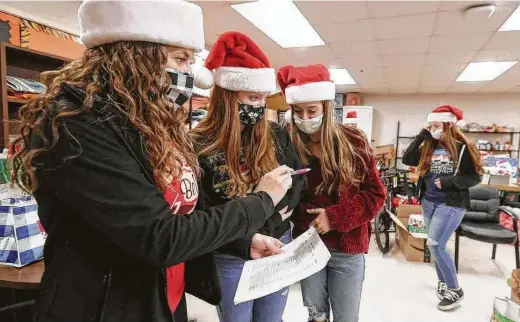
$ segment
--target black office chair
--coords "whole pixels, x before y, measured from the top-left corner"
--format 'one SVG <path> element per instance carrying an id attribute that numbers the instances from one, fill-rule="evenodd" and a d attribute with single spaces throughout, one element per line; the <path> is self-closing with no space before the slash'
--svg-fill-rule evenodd
<path id="1" fill-rule="evenodd" d="M 492 255 L 493 261 L 496 256 L 497 244 L 508 244 L 515 243 L 516 268 L 520 268 L 519 244 L 517 232 L 517 221 L 518 217 L 515 213 L 515 209 L 506 207 L 500 207 L 500 200 L 498 190 L 490 187 L 482 186 L 476 186 L 470 189 L 471 206 L 466 213 L 461 224 L 456 232 L 455 249 L 455 264 L 458 273 L 459 247 L 459 237 L 464 237 L 483 242 L 493 244 Z M 509 215 L 513 220 L 514 232 L 500 225 L 499 226 L 500 209 Z"/>

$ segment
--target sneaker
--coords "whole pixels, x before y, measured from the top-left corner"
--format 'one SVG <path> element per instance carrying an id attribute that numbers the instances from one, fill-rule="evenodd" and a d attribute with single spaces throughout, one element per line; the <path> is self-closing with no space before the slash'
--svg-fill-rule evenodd
<path id="1" fill-rule="evenodd" d="M 444 298 L 444 294 L 447 288 L 447 286 L 445 282 L 439 281 L 438 283 L 437 294 L 437 298 L 438 296 L 439 300 L 443 300 Z"/>
<path id="2" fill-rule="evenodd" d="M 463 299 L 464 295 L 464 293 L 460 287 L 458 290 L 448 289 L 446 289 L 444 293 L 444 297 L 440 303 L 438 305 L 438 309 L 442 311 L 449 311 L 459 307 L 460 303 Z"/>

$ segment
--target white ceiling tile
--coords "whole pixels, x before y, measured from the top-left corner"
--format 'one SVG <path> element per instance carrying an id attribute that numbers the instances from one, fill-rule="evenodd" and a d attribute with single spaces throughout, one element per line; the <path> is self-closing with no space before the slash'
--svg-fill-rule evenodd
<path id="1" fill-rule="evenodd" d="M 285 49 L 284 52 L 285 56 L 289 61 L 287 62 L 291 64 L 291 60 L 296 60 L 306 65 L 309 64 L 314 64 L 318 63 L 327 64 L 334 60 L 334 55 L 331 49 L 327 46 L 320 46 L 318 47 L 294 48 Z"/>
<path id="2" fill-rule="evenodd" d="M 420 84 L 424 87 L 448 87 L 452 85 L 455 81 L 458 76 L 466 66 L 465 64 L 446 64 L 442 65 L 432 65 L 424 66 L 422 72 Z"/>
<path id="3" fill-rule="evenodd" d="M 392 87 L 388 87 L 388 93 L 393 94 L 413 94 L 418 92 L 418 88 L 417 86 L 411 87 L 405 87 L 397 86 L 399 87 L 394 87 L 390 86 Z"/>
<path id="4" fill-rule="evenodd" d="M 447 92 L 454 93 L 474 93 L 476 92 L 487 85 L 486 82 L 467 82 L 461 83 L 457 82 L 447 90 L 449 91 Z"/>
<path id="5" fill-rule="evenodd" d="M 329 46 L 336 57 L 341 58 L 345 56 L 355 56 L 359 55 L 368 56 L 377 56 L 379 52 L 378 51 L 378 47 L 376 41 L 370 41 L 366 42 L 362 42 L 353 44 L 333 44 Z"/>
<path id="6" fill-rule="evenodd" d="M 295 1 L 296 5 L 312 25 L 333 23 L 366 19 L 369 17 L 365 3 L 361 1 Z"/>
<path id="7" fill-rule="evenodd" d="M 490 61 L 520 61 L 520 47 L 519 49 L 503 50 L 484 50 L 479 52 L 473 61 L 479 62 Z"/>
<path id="8" fill-rule="evenodd" d="M 364 41 L 369 41 L 374 39 L 374 33 L 371 20 L 359 20 L 359 21 L 331 24 L 316 25 L 315 28 L 324 41 L 329 45 L 333 44 L 350 43 Z"/>
<path id="9" fill-rule="evenodd" d="M 354 69 L 361 69 L 373 67 L 382 65 L 378 55 L 378 49 L 376 44 L 373 40 L 372 42 L 365 42 L 352 44 L 330 45 L 335 57 L 340 60 L 343 65 L 349 70 Z"/>
<path id="10" fill-rule="evenodd" d="M 440 5 L 440 1 L 367 1 L 366 3 L 371 17 L 388 17 L 408 15 L 413 15 L 427 13 L 431 13 L 437 11 Z"/>
<path id="11" fill-rule="evenodd" d="M 463 1 L 457 0 L 459 1 L 446 0 L 448 1 L 442 1 L 440 8 L 441 11 L 457 11 L 461 13 L 467 8 L 471 6 L 479 5 L 484 4 L 488 4 L 491 2 L 496 5 L 499 9 L 503 6 L 507 6 L 511 4 L 516 1 L 507 0 L 489 1 L 484 0 L 470 1 L 466 1 L 468 0 Z"/>
<path id="12" fill-rule="evenodd" d="M 425 59 L 425 54 L 418 54 L 414 55 L 397 55 L 381 56 L 382 66 L 387 67 L 403 68 L 404 69 L 418 67 L 422 67 L 424 63 Z"/>
<path id="13" fill-rule="evenodd" d="M 516 87 L 515 85 L 507 84 L 496 83 L 492 83 L 487 86 L 483 87 L 478 90 L 478 92 L 487 93 L 503 93 L 507 92 Z"/>
<path id="14" fill-rule="evenodd" d="M 516 5 L 509 5 L 505 6 L 499 6 L 494 14 L 487 19 L 486 16 L 476 15 L 464 15 L 464 13 L 460 11 L 442 12 L 438 14 L 436 27 L 433 35 L 444 35 L 467 34 L 491 31 L 496 31 L 505 21 L 509 17 L 516 7 Z"/>
<path id="15" fill-rule="evenodd" d="M 356 68 L 352 69 L 347 68 L 352 76 L 361 87 L 369 87 L 374 88 L 379 87 L 385 85 L 385 77 L 382 68 L 378 67 L 372 67 L 374 68 L 363 69 L 361 70 Z"/>
<path id="16" fill-rule="evenodd" d="M 427 14 L 423 15 L 405 16 L 396 17 L 375 19 L 373 20 L 375 35 L 377 39 L 394 39 L 405 38 L 426 37 L 431 35 L 432 33 L 435 21 L 435 14 Z M 411 4 L 416 2 L 407 2 Z"/>
<path id="17" fill-rule="evenodd" d="M 437 94 L 444 93 L 447 91 L 447 87 L 433 87 L 421 86 L 418 88 L 418 92 L 420 93 L 429 94 Z"/>
<path id="18" fill-rule="evenodd" d="M 491 37 L 493 33 L 489 31 L 488 33 L 484 33 L 465 35 L 443 36 L 438 36 L 432 37 L 430 44 L 429 52 L 443 52 L 457 50 L 462 50 L 460 51 L 469 50 L 467 51 L 479 50 Z"/>
<path id="19" fill-rule="evenodd" d="M 520 49 L 520 31 L 510 31 L 506 32 L 497 32 L 485 46 L 484 49 L 489 50 L 500 49 L 498 50 L 507 49 Z"/>
<path id="20" fill-rule="evenodd" d="M 428 65 L 451 64 L 454 63 L 468 63 L 473 60 L 473 58 L 477 55 L 477 51 L 445 51 L 447 52 L 431 53 L 427 53 L 426 56 L 425 64 Z"/>
<path id="21" fill-rule="evenodd" d="M 430 38 L 426 37 L 420 38 L 397 39 L 391 40 L 378 40 L 379 47 L 379 51 L 381 55 L 392 55 L 415 54 L 426 53 L 428 50 Z"/>
<path id="22" fill-rule="evenodd" d="M 515 86 L 517 87 L 513 87 L 509 92 L 520 93 L 520 86 Z"/>

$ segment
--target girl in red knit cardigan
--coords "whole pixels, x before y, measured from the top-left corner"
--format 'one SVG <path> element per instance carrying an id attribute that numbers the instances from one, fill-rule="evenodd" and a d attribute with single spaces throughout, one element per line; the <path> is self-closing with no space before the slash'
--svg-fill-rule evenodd
<path id="1" fill-rule="evenodd" d="M 325 321 L 329 319 L 331 306 L 335 322 L 354 322 L 359 320 L 359 310 L 362 287 L 365 271 L 364 254 L 368 252 L 371 229 L 371 221 L 382 207 L 385 199 L 385 191 L 376 169 L 376 163 L 368 142 L 363 133 L 354 127 L 337 124 L 334 119 L 335 84 L 331 81 L 328 69 L 322 65 L 312 65 L 305 67 L 284 66 L 278 72 L 278 81 L 288 103 L 291 107 L 293 127 L 292 132 L 293 140 L 300 157 L 306 166 L 312 169 L 308 174 L 307 192 L 302 196 L 298 215 L 294 216 L 296 236 L 313 226 L 320 233 L 332 256 L 326 267 L 321 271 L 301 282 L 304 303 L 309 312 L 309 321 Z"/>

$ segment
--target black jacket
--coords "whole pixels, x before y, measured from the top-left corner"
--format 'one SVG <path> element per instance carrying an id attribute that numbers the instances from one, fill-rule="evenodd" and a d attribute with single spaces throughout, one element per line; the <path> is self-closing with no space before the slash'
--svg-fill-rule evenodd
<path id="1" fill-rule="evenodd" d="M 225 186 L 222 184 L 230 178 L 224 169 L 227 164 L 224 152 L 217 155 L 209 156 L 199 156 L 199 160 L 203 173 L 200 188 L 200 198 L 197 207 L 200 209 L 205 209 L 209 207 L 223 204 L 230 200 L 225 193 Z M 293 181 L 292 187 L 276 207 L 274 215 L 266 221 L 265 225 L 258 232 L 262 234 L 274 237 L 279 239 L 290 227 L 290 218 L 283 221 L 281 216 L 278 212 L 287 206 L 289 211 L 293 210 L 299 203 L 300 197 L 305 181 L 305 175 L 297 175 L 292 177 Z M 273 122 L 269 122 L 273 135 L 272 140 L 276 147 L 276 153 L 277 159 L 280 165 L 285 165 L 296 170 L 301 168 L 301 164 L 288 131 L 277 123 Z M 250 237 L 240 241 L 236 241 L 234 247 L 230 248 L 229 245 L 223 248 L 227 253 L 232 253 L 235 250 L 240 252 L 233 253 L 240 257 L 250 256 L 249 251 Z M 200 150 L 204 144 L 203 140 L 199 140 L 196 144 L 197 149 Z M 245 133 L 242 138 L 245 143 L 249 134 Z M 243 247 L 237 247 L 237 243 L 243 243 Z"/>
<path id="2" fill-rule="evenodd" d="M 37 306 L 37 322 L 49 321 L 62 322 L 138 322 L 172 322 L 173 318 L 166 299 L 165 268 L 186 261 L 186 291 L 212 304 L 219 304 L 220 292 L 213 259 L 208 253 L 237 239 L 245 238 L 262 227 L 266 219 L 274 213 L 273 201 L 266 193 L 259 193 L 202 211 L 198 210 L 189 215 L 172 215 L 169 206 L 155 182 L 151 166 L 145 153 L 141 136 L 103 100 L 96 99 L 94 107 L 75 116 L 61 119 L 59 128 L 60 140 L 55 148 L 39 157 L 35 162 L 40 185 L 35 194 L 42 223 L 48 234 L 45 250 L 45 271 L 41 285 L 41 294 Z M 64 84 L 56 109 L 71 111 L 81 109 L 84 98 L 83 91 Z M 34 136 L 30 143 L 36 147 L 42 144 Z M 44 130 L 49 133 L 49 125 Z"/>
<path id="3" fill-rule="evenodd" d="M 457 152 L 459 159 L 454 161 L 459 171 L 454 175 L 445 175 L 441 177 L 441 187 L 446 193 L 445 201 L 446 205 L 461 208 L 470 208 L 470 202 L 469 188 L 478 184 L 481 180 L 480 174 L 476 172 L 474 164 L 469 151 L 463 144 L 457 144 Z M 433 140 L 428 130 L 423 129 L 406 150 L 402 160 L 403 164 L 410 166 L 418 166 L 420 157 L 420 148 L 423 142 L 427 139 Z M 423 177 L 419 177 L 417 185 L 419 189 L 418 194 L 419 200 L 423 197 L 426 183 Z"/>

